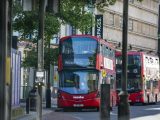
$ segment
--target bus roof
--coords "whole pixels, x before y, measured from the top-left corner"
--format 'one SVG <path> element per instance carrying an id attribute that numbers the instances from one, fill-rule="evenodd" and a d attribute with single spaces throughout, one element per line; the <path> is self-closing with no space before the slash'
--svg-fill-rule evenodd
<path id="1" fill-rule="evenodd" d="M 110 48 L 115 49 L 115 46 L 112 44 L 108 42 L 106 42 L 108 41 L 101 38 L 96 37 L 98 36 L 87 35 L 79 34 L 77 35 L 73 35 L 62 37 L 60 40 L 60 42 L 62 42 L 67 39 L 70 38 L 83 37 L 81 38 L 85 37 L 92 38 L 98 41 L 99 42 L 101 42 L 101 44 L 105 44 L 110 47 Z"/>
<path id="2" fill-rule="evenodd" d="M 74 35 L 66 36 L 61 38 L 60 41 L 63 41 L 69 38 L 84 37 L 87 37 L 95 39 L 98 41 L 99 41 L 99 38 L 95 37 L 97 36 L 88 35 L 84 35 L 80 34 L 78 35 Z"/>
<path id="3" fill-rule="evenodd" d="M 127 54 L 130 55 L 138 55 L 145 54 L 143 52 L 135 51 L 128 51 Z M 119 56 L 117 55 L 122 55 L 122 52 L 120 51 L 116 51 L 116 55 Z"/>

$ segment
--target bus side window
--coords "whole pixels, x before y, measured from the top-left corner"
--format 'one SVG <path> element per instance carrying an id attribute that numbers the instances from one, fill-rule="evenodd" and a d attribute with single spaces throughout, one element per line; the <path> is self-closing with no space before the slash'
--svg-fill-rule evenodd
<path id="1" fill-rule="evenodd" d="M 146 81 L 146 85 L 147 89 L 150 89 L 150 81 Z"/>
<path id="2" fill-rule="evenodd" d="M 115 83 L 114 85 L 115 79 L 115 78 L 111 75 L 110 81 L 111 79 L 110 87 L 111 89 L 115 89 L 115 85 L 114 87 Z"/>
<path id="3" fill-rule="evenodd" d="M 102 45 L 102 55 L 105 56 L 105 47 L 106 46 Z"/>
<path id="4" fill-rule="evenodd" d="M 105 52 L 105 56 L 108 57 L 109 55 L 109 49 L 110 48 L 106 47 Z"/>
<path id="5" fill-rule="evenodd" d="M 155 89 L 158 85 L 158 82 L 159 81 L 155 80 L 153 82 L 153 86 Z"/>

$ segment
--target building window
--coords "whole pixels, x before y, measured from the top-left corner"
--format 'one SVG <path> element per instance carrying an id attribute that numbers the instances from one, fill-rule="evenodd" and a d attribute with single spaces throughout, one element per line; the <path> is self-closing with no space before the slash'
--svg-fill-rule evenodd
<path id="1" fill-rule="evenodd" d="M 123 19 L 124 18 L 120 17 L 120 28 L 124 27 L 123 26 Z"/>
<path id="2" fill-rule="evenodd" d="M 114 23 L 114 15 L 115 14 L 111 13 L 109 15 L 109 25 L 112 25 L 113 27 Z"/>
<path id="3" fill-rule="evenodd" d="M 142 33 L 146 35 L 149 35 L 149 25 L 144 23 L 142 25 Z"/>
<path id="4" fill-rule="evenodd" d="M 138 22 L 137 21 L 133 21 L 133 30 L 134 32 L 138 32 L 138 29 L 137 31 L 138 27 Z"/>
<path id="5" fill-rule="evenodd" d="M 134 4 L 138 5 L 142 5 L 143 4 L 139 1 L 135 0 L 134 3 Z"/>
<path id="6" fill-rule="evenodd" d="M 117 28 L 118 27 L 120 26 L 119 22 L 120 23 L 119 21 L 120 17 L 119 15 L 114 15 L 114 24 Z"/>
<path id="7" fill-rule="evenodd" d="M 157 2 L 153 0 L 150 1 L 151 9 L 156 10 L 158 9 L 158 4 L 159 6 L 158 2 Z"/>
<path id="8" fill-rule="evenodd" d="M 105 13 L 104 20 L 107 25 L 113 26 L 114 24 L 114 14 L 112 13 Z"/>
<path id="9" fill-rule="evenodd" d="M 137 31 L 138 33 L 142 33 L 142 23 L 138 22 L 137 23 Z"/>
<path id="10" fill-rule="evenodd" d="M 150 7 L 150 3 L 151 5 L 150 0 L 143 0 L 142 3 L 143 6 L 146 7 Z"/>
<path id="11" fill-rule="evenodd" d="M 128 24 L 128 28 L 131 32 L 133 29 L 133 20 L 131 19 L 130 18 Z"/>
<path id="12" fill-rule="evenodd" d="M 134 0 L 128 0 L 130 1 L 128 2 L 133 4 L 134 2 Z"/>
<path id="13" fill-rule="evenodd" d="M 158 30 L 155 26 L 153 29 L 154 38 L 155 37 L 159 36 L 158 35 Z"/>

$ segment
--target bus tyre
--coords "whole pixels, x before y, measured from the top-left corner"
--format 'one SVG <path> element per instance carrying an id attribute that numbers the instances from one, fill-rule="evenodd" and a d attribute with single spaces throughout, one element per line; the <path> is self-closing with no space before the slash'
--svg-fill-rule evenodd
<path id="1" fill-rule="evenodd" d="M 99 107 L 96 107 L 96 111 L 99 112 Z"/>
<path id="2" fill-rule="evenodd" d="M 70 112 L 71 109 L 69 108 L 63 108 L 63 111 L 66 112 Z"/>

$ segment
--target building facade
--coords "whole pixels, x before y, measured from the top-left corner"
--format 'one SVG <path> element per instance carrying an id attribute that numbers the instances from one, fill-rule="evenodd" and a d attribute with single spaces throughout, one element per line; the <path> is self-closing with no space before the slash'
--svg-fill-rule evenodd
<path id="1" fill-rule="evenodd" d="M 150 51 L 157 52 L 158 46 L 158 4 L 159 6 L 158 0 L 143 0 L 143 2 L 139 2 L 136 0 L 129 0 L 129 9 L 128 14 L 129 18 L 128 25 L 128 46 L 130 46 L 130 48 L 137 50 Z M 105 12 L 103 14 L 103 26 L 104 24 L 103 31 L 103 38 L 116 44 L 120 46 L 117 47 L 122 47 L 121 42 L 122 44 L 122 36 L 123 16 L 123 0 L 117 0 L 116 4 L 107 8 L 105 8 Z"/>

